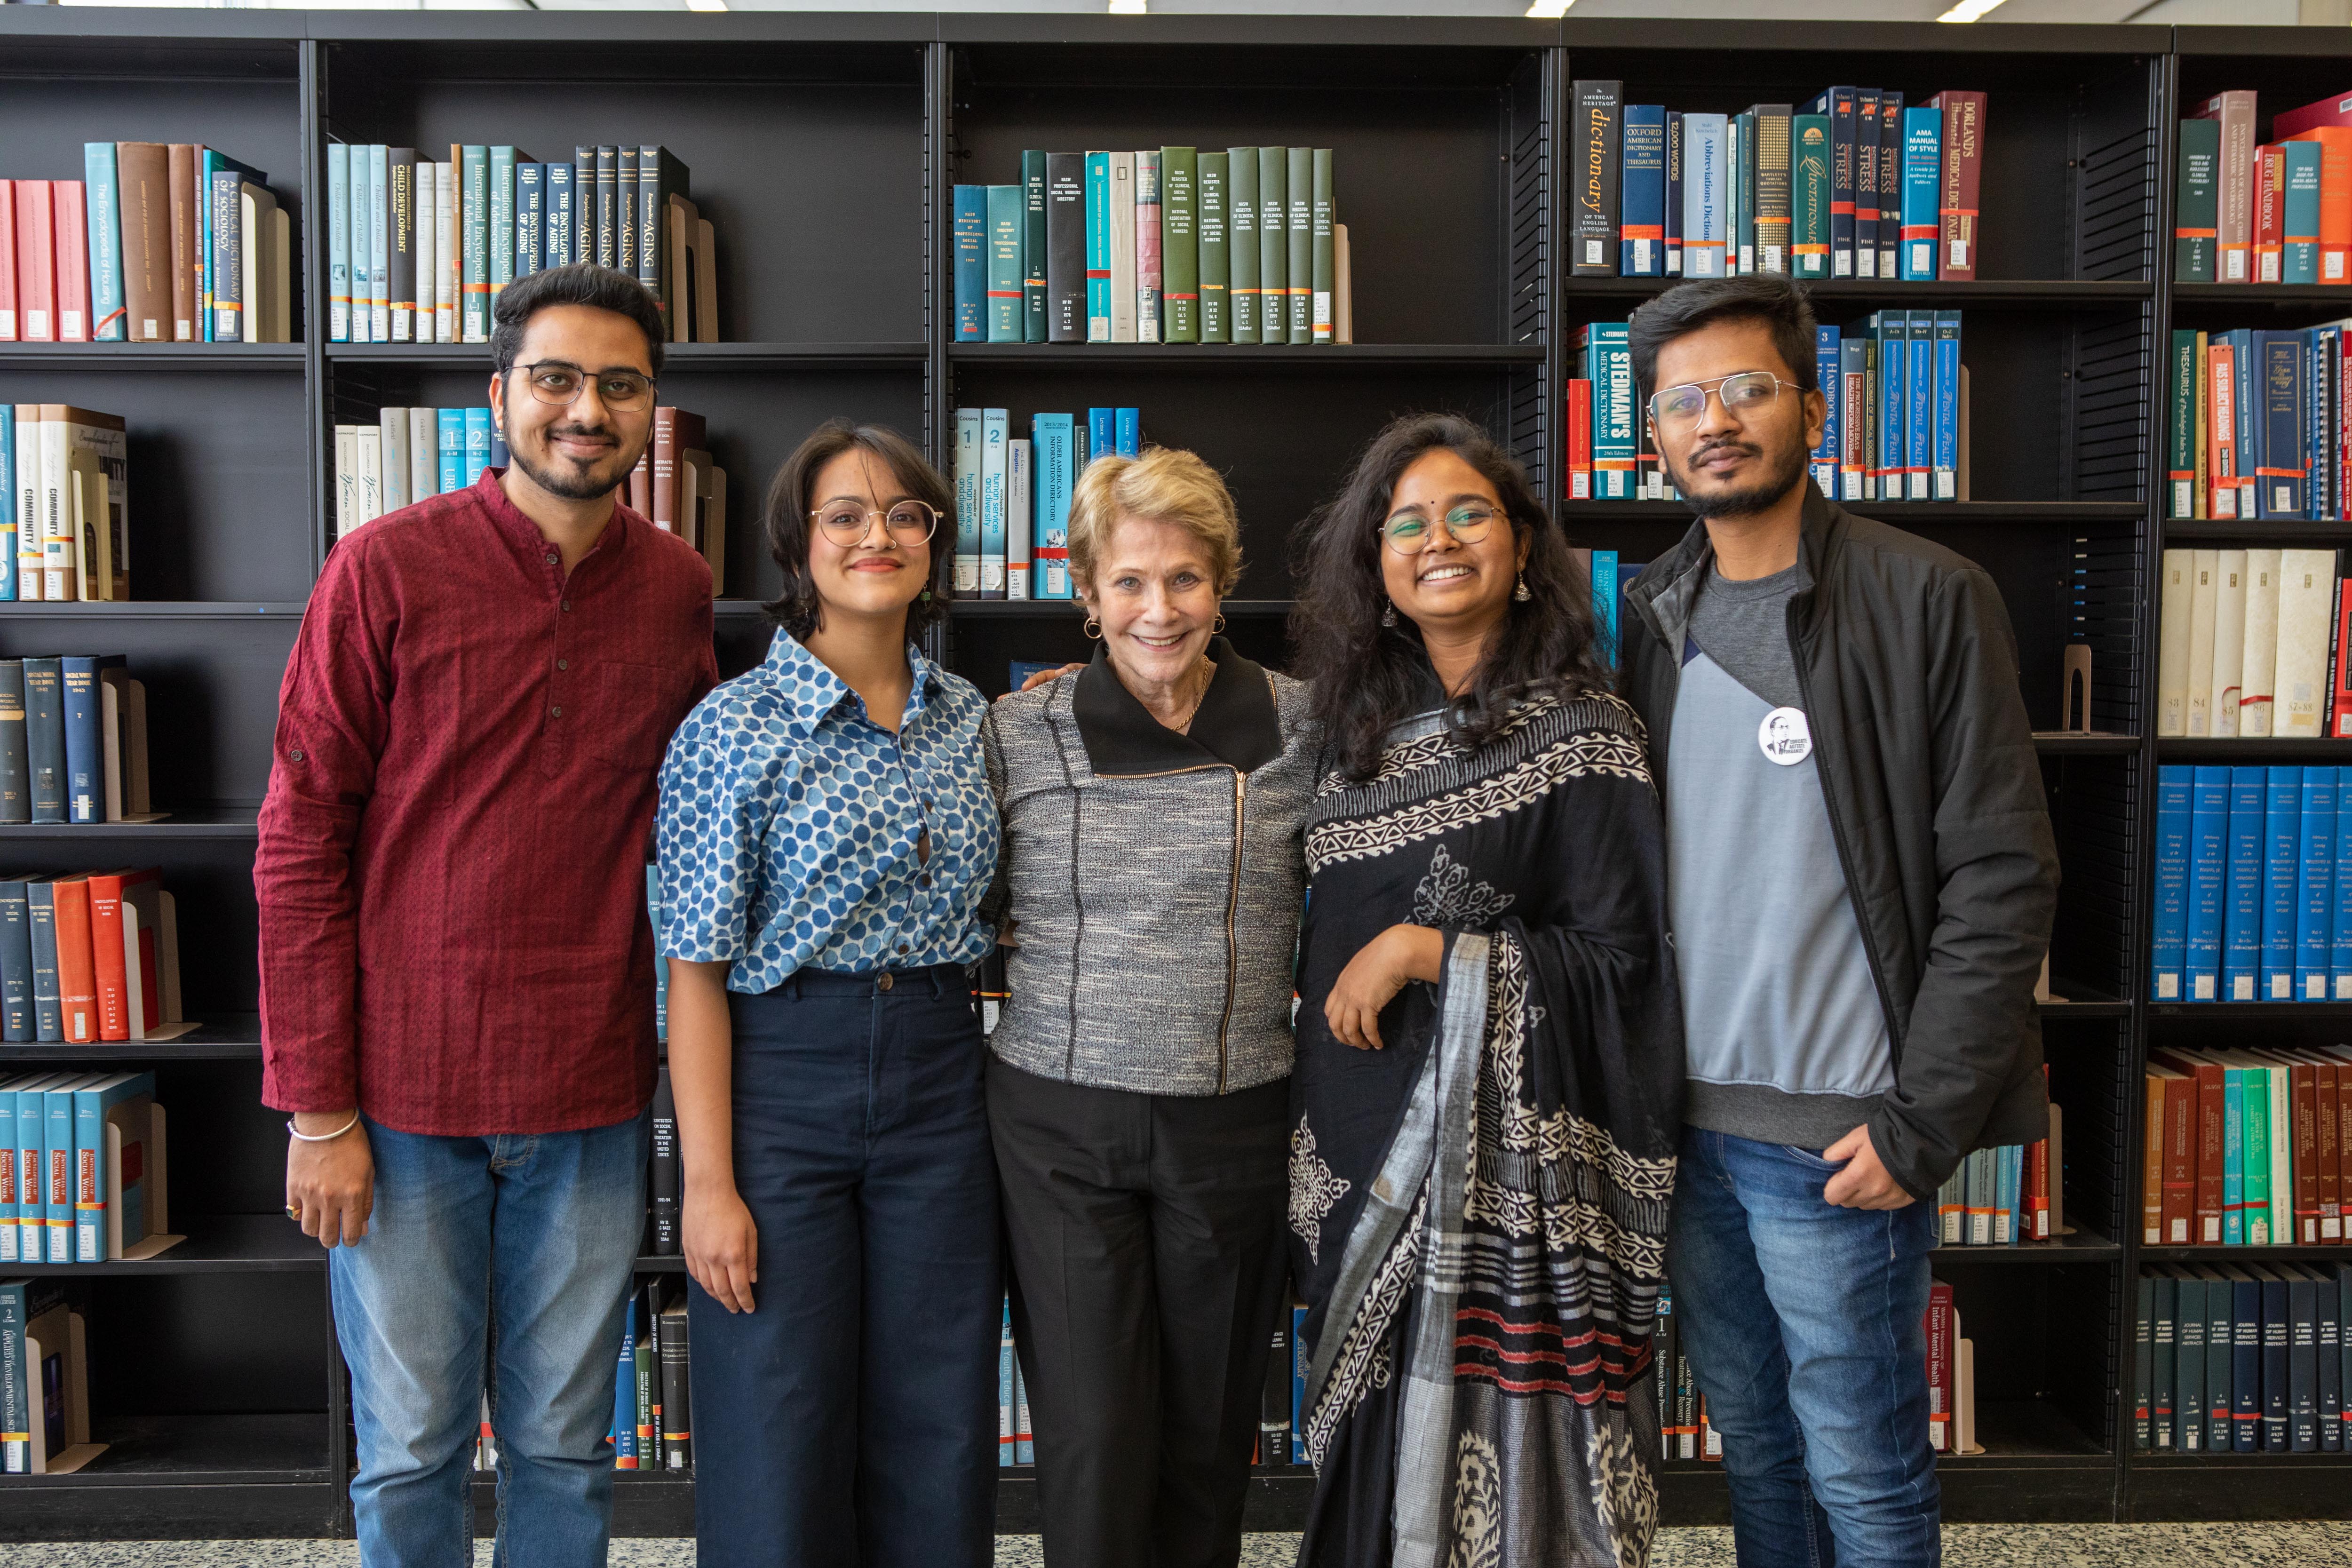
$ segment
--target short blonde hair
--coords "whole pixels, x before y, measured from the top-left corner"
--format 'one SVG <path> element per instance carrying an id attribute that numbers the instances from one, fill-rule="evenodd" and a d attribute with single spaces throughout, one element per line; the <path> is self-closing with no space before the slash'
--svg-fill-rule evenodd
<path id="1" fill-rule="evenodd" d="M 1151 447 L 1136 458 L 1107 454 L 1091 461 L 1080 476 L 1071 500 L 1067 541 L 1073 584 L 1091 589 L 1097 561 L 1108 548 L 1118 520 L 1123 516 L 1176 524 L 1205 548 L 1221 599 L 1237 586 L 1243 565 L 1236 506 L 1219 473 L 1192 451 Z"/>

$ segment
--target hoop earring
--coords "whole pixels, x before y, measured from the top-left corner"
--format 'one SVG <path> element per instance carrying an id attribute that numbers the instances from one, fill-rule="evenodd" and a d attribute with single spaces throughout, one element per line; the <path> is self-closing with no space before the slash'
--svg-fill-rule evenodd
<path id="1" fill-rule="evenodd" d="M 1525 582 L 1523 571 L 1518 575 L 1517 584 L 1512 596 L 1515 602 L 1525 603 L 1529 602 L 1533 597 Z"/>
<path id="2" fill-rule="evenodd" d="M 1084 635 L 1090 640 L 1098 640 L 1100 637 L 1100 626 L 1098 620 L 1090 614 L 1085 621 L 1083 628 Z"/>
<path id="3" fill-rule="evenodd" d="M 1388 600 L 1379 623 L 1383 628 L 1394 628 L 1398 624 L 1398 618 L 1392 600 Z"/>
<path id="4" fill-rule="evenodd" d="M 1221 611 L 1215 617 L 1213 626 L 1213 634 L 1222 634 L 1226 628 L 1226 617 Z"/>

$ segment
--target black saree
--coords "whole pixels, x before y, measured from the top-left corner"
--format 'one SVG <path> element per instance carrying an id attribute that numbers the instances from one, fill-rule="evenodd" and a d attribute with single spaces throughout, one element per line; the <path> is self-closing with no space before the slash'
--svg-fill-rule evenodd
<path id="1" fill-rule="evenodd" d="M 1371 780 L 1327 779 L 1307 836 L 1311 899 L 1305 925 L 1293 1108 L 1290 1217 L 1294 1270 L 1309 1304 L 1304 1437 L 1318 1473 L 1301 1568 L 1633 1568 L 1646 1560 L 1657 1517 L 1658 1423 L 1648 1371 L 1685 1078 L 1681 1025 L 1665 920 L 1662 819 L 1637 718 L 1615 697 L 1590 693 L 1534 698 L 1476 752 L 1457 747 L 1435 710 L 1396 727 Z M 1323 1000 L 1348 961 L 1377 933 L 1398 922 L 1433 926 L 1447 935 L 1443 982 L 1410 984 L 1381 1016 L 1381 1051 L 1341 1046 L 1323 1021 Z"/>

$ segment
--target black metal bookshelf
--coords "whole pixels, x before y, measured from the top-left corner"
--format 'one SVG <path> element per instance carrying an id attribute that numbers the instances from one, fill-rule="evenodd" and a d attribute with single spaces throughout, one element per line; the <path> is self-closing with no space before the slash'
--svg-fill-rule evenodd
<path id="1" fill-rule="evenodd" d="M 582 141 L 662 141 L 682 154 L 719 237 L 723 343 L 672 346 L 664 398 L 703 414 L 739 497 L 716 635 L 727 674 L 760 658 L 775 576 L 756 528 L 758 499 L 784 454 L 819 419 L 843 414 L 904 428 L 945 466 L 954 407 L 1139 406 L 1153 440 L 1199 448 L 1228 476 L 1244 516 L 1246 566 L 1228 631 L 1254 657 L 1285 658 L 1290 526 L 1333 489 L 1365 437 L 1395 412 L 1445 405 L 1486 421 L 1560 503 L 1563 397 L 1580 324 L 1622 318 L 1663 281 L 1567 277 L 1561 193 L 1570 80 L 1621 78 L 1631 100 L 1706 110 L 1805 98 L 1831 80 L 1990 91 L 1981 277 L 1971 282 L 1832 281 L 1815 289 L 1826 321 L 1904 304 L 1963 309 L 1973 388 L 1973 500 L 1855 509 L 1952 546 L 1990 571 L 2010 608 L 2065 870 L 2044 1026 L 2054 1094 L 2066 1110 L 2066 1236 L 2051 1244 L 1940 1253 L 1978 1352 L 1981 1453 L 1941 1465 L 1948 1516 L 1974 1520 L 2352 1517 L 2352 1455 L 2158 1457 L 2130 1451 L 2130 1283 L 2139 1265 L 2208 1256 L 2137 1246 L 2139 1073 L 2147 1040 L 2225 1028 L 2340 1029 L 2352 1004 L 2173 1007 L 2145 1002 L 2150 792 L 2158 759 L 2334 755 L 2329 742 L 2155 742 L 2152 584 L 2166 538 L 2352 541 L 2352 525 L 2167 524 L 2162 518 L 2159 347 L 2169 326 L 2315 321 L 2352 312 L 2352 289 L 2174 285 L 2168 243 L 2175 120 L 2212 90 L 2252 85 L 2274 109 L 2343 88 L 2352 43 L 2326 29 L 1730 22 L 927 14 L 163 11 L 0 8 L 0 174 L 73 177 L 84 140 L 205 141 L 259 165 L 298 224 L 297 342 L 285 345 L 0 345 L 0 397 L 104 407 L 131 419 L 135 601 L 0 606 L 0 654 L 122 650 L 149 683 L 160 823 L 103 828 L 0 828 L 14 862 L 45 871 L 136 858 L 162 865 L 181 902 L 189 1037 L 152 1046 L 4 1047 L 5 1062 L 152 1065 L 177 1131 L 173 1204 L 188 1242 L 152 1262 L 58 1269 L 84 1280 L 100 1460 L 75 1477 L 0 1479 L 0 1539 L 348 1534 L 349 1423 L 320 1254 L 279 1216 L 283 1135 L 261 1105 L 251 860 L 281 671 L 330 540 L 332 425 L 386 405 L 479 403 L 489 365 L 481 346 L 328 343 L 320 192 L 327 142 L 512 142 L 553 156 Z M 1013 178 L 1024 147 L 1149 146 L 1174 140 L 1333 145 L 1356 261 L 1356 344 L 1333 348 L 961 344 L 951 342 L 949 188 Z M 1060 604 L 958 604 L 935 650 L 993 693 L 1012 661 L 1084 658 L 1079 613 Z M 1573 540 L 1648 560 L 1690 525 L 1673 504 L 1559 504 Z M 615 1516 L 623 1534 L 690 1531 L 691 1477 L 624 1475 Z M 1720 1467 L 1674 1463 L 1663 1478 L 1670 1523 L 1727 1518 Z M 2096 734 L 2056 733 L 2063 649 L 2093 647 Z M 1251 1527 L 1296 1528 L 1312 1478 L 1285 1464 L 1253 1479 Z M 1034 1475 L 1007 1471 L 999 1529 L 1034 1529 Z"/>

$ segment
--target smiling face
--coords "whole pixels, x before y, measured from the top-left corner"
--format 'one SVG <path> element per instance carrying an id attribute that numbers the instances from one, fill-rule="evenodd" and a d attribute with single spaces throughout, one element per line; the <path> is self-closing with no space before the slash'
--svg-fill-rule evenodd
<path id="1" fill-rule="evenodd" d="M 1117 517 L 1106 545 L 1099 550 L 1092 580 L 1081 589 L 1098 622 L 1108 657 L 1130 691 L 1169 688 L 1189 673 L 1204 651 L 1219 612 L 1216 573 L 1206 546 L 1180 524 L 1121 513 Z"/>
<path id="2" fill-rule="evenodd" d="M 1437 447 L 1415 458 L 1398 478 L 1389 503 L 1389 527 L 1379 547 L 1383 585 L 1399 612 L 1412 619 L 1425 635 L 1457 639 L 1485 637 L 1506 616 L 1526 552 L 1491 481 L 1453 450 Z M 1483 509 L 1495 514 L 1474 541 L 1461 538 L 1444 520 L 1465 509 Z M 1398 542 L 1421 544 L 1418 553 L 1401 553 Z M 1407 539 L 1391 542 L 1405 521 Z"/>
<path id="3" fill-rule="evenodd" d="M 1736 517 L 1764 510 L 1804 480 L 1809 452 L 1821 441 L 1827 403 L 1820 392 L 1800 393 L 1793 384 L 1797 375 L 1778 351 L 1770 326 L 1756 320 L 1718 321 L 1663 344 L 1656 354 L 1655 384 L 1660 389 L 1697 383 L 1711 389 L 1696 418 L 1654 420 L 1654 438 L 1677 491 L 1700 517 Z M 1784 384 L 1768 403 L 1727 410 L 1716 384 L 1724 378 L 1753 372 L 1766 372 Z"/>
<path id="4" fill-rule="evenodd" d="M 511 372 L 492 376 L 491 394 L 513 467 L 543 490 L 569 500 L 593 500 L 623 484 L 645 448 L 653 424 L 653 399 L 628 412 L 607 407 L 599 395 L 599 373 L 622 370 L 650 377 L 651 366 L 645 333 L 634 321 L 614 311 L 579 305 L 555 305 L 539 310 L 530 319 Z M 575 399 L 567 405 L 544 402 L 530 390 L 523 366 L 558 360 L 589 373 Z"/>
<path id="5" fill-rule="evenodd" d="M 929 583 L 936 532 L 923 543 L 894 535 L 879 516 L 901 501 L 916 500 L 882 457 L 857 447 L 834 456 L 818 470 L 807 501 L 815 513 L 805 520 L 809 543 L 808 575 L 819 597 L 823 620 L 835 616 L 903 619 L 907 607 L 919 598 Z M 860 512 L 866 525 L 863 538 L 852 544 L 840 544 L 818 521 L 820 515 Z"/>

